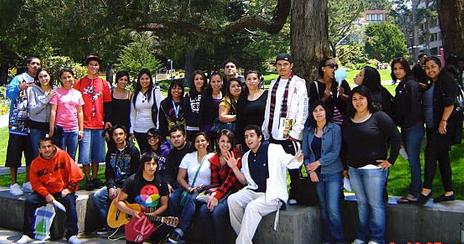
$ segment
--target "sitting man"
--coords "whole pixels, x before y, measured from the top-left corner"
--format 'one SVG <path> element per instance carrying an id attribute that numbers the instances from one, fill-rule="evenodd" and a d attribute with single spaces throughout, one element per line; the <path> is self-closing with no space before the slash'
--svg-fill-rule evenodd
<path id="1" fill-rule="evenodd" d="M 288 199 L 286 176 L 287 169 L 298 169 L 303 162 L 303 154 L 300 152 L 295 156 L 286 153 L 280 145 L 267 142 L 268 141 L 261 142 L 262 138 L 262 131 L 258 126 L 252 125 L 248 125 L 245 129 L 245 142 L 250 150 L 245 153 L 242 158 L 242 169 L 237 168 L 239 159 L 235 158 L 234 154 L 228 154 L 226 157 L 227 164 L 234 172 L 239 182 L 245 185 L 243 189 L 229 196 L 228 201 L 231 225 L 237 234 L 236 244 L 252 244 L 252 239 L 263 216 L 265 216 L 280 209 L 282 205 L 286 203 Z"/>
<path id="2" fill-rule="evenodd" d="M 177 175 L 179 170 L 179 166 L 184 156 L 188 153 L 193 152 L 193 147 L 190 142 L 186 141 L 186 137 L 185 132 L 182 126 L 174 126 L 170 131 L 170 140 L 173 147 L 166 156 L 164 165 L 160 165 L 159 174 L 168 185 L 169 193 L 173 193 L 175 189 L 179 188 L 177 181 Z"/>
<path id="3" fill-rule="evenodd" d="M 106 186 L 100 189 L 94 194 L 93 201 L 99 220 L 106 225 L 103 230 L 96 233 L 102 235 L 107 233 L 106 219 L 109 202 L 117 196 L 125 180 L 131 175 L 135 173 L 139 166 L 140 154 L 139 150 L 131 142 L 127 140 L 127 129 L 121 125 L 115 125 L 109 132 L 113 141 L 112 146 L 108 149 L 105 160 L 106 164 L 105 172 Z"/>
<path id="4" fill-rule="evenodd" d="M 168 190 L 167 185 L 157 174 L 158 158 L 155 153 L 143 153 L 140 160 L 140 165 L 136 173 L 128 178 L 119 192 L 117 197 L 116 207 L 122 212 L 130 215 L 133 217 L 139 216 L 141 209 L 131 208 L 131 205 L 138 203 L 142 210 L 149 220 L 157 226 L 156 230 L 149 238 L 151 243 L 158 243 L 164 239 L 171 229 L 165 224 L 161 224 L 157 221 L 156 217 L 162 216 L 166 211 L 168 207 Z M 129 240 L 126 239 L 126 243 L 134 243 Z"/>
<path id="5" fill-rule="evenodd" d="M 23 236 L 16 243 L 25 243 L 32 242 L 34 237 L 33 230 L 34 214 L 36 209 L 48 203 L 52 203 L 56 201 L 60 202 L 66 208 L 66 237 L 69 243 L 75 244 L 81 242 L 77 237 L 78 232 L 75 191 L 78 189 L 78 182 L 84 177 L 79 167 L 71 158 L 68 154 L 53 144 L 51 138 L 45 138 L 40 140 L 39 145 L 39 156 L 32 161 L 30 174 L 30 178 L 33 191 L 32 195 L 28 196 L 25 203 L 23 232 Z"/>

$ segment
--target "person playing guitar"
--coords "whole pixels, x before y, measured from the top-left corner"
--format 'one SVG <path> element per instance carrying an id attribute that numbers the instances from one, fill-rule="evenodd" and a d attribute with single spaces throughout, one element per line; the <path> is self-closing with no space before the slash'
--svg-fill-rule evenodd
<path id="1" fill-rule="evenodd" d="M 155 153 L 145 153 L 141 155 L 140 166 L 137 172 L 129 177 L 124 183 L 123 187 L 116 198 L 116 207 L 123 213 L 130 215 L 134 218 L 138 218 L 141 211 L 147 216 L 149 220 L 155 224 L 157 228 L 150 238 L 153 243 L 158 243 L 164 240 L 171 229 L 168 225 L 160 224 L 159 222 L 155 221 L 156 217 L 161 216 L 168 208 L 168 188 L 165 182 L 160 179 L 157 175 L 158 157 Z M 136 203 L 142 206 L 140 210 L 136 208 L 132 208 L 128 205 Z M 132 243 L 128 241 L 127 243 Z"/>

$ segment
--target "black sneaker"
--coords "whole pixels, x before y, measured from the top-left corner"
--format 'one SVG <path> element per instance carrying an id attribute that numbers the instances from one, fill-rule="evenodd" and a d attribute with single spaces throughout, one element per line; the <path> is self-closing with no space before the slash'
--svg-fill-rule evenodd
<path id="1" fill-rule="evenodd" d="M 428 195 L 424 195 L 421 193 L 420 193 L 417 203 L 419 205 L 424 205 L 428 202 L 432 195 L 432 193 L 431 191 Z"/>
<path id="2" fill-rule="evenodd" d="M 96 178 L 92 180 L 93 183 L 95 188 L 100 188 L 104 186 L 104 184 L 100 179 Z"/>
<path id="3" fill-rule="evenodd" d="M 170 233 L 172 234 L 170 234 L 167 242 L 170 243 L 182 243 L 183 239 L 182 241 L 183 234 L 181 229 L 177 228 L 175 230 Z"/>
<path id="4" fill-rule="evenodd" d="M 91 191 L 95 189 L 95 186 L 92 180 L 86 180 L 85 187 L 85 188 L 87 191 Z"/>
<path id="5" fill-rule="evenodd" d="M 449 196 L 447 196 L 443 194 L 444 195 L 440 195 L 439 197 L 433 199 L 433 202 L 436 203 L 448 201 L 452 201 L 456 199 L 455 198 L 454 194 Z"/>

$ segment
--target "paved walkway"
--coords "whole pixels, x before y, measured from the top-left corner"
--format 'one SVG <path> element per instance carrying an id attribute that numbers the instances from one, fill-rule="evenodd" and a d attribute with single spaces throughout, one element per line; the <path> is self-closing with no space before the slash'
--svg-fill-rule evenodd
<path id="1" fill-rule="evenodd" d="M 6 243 L 4 244 L 10 243 L 14 243 L 21 238 L 22 234 L 21 232 L 13 230 L 9 230 L 4 228 L 0 228 L 0 243 Z M 120 244 L 125 243 L 125 240 L 110 241 L 110 240 L 94 236 L 79 236 L 79 238 L 84 242 L 82 243 L 97 244 Z M 45 243 L 67 243 L 65 239 L 58 241 L 48 241 Z M 36 242 L 31 242 L 34 243 L 40 243 L 42 242 L 34 241 Z"/>

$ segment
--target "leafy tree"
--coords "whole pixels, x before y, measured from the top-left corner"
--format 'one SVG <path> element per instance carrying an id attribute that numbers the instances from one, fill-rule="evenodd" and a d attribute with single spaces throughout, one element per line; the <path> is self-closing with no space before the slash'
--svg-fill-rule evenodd
<path id="1" fill-rule="evenodd" d="M 366 29 L 366 34 L 365 51 L 369 58 L 373 58 L 384 62 L 388 62 L 394 58 L 399 56 L 403 56 L 407 55 L 407 51 L 406 40 L 403 33 L 401 31 L 396 25 L 389 23 L 381 23 L 379 24 L 369 24 Z"/>
<path id="2" fill-rule="evenodd" d="M 87 72 L 87 68 L 80 64 L 75 62 L 73 59 L 67 56 L 50 56 L 43 60 L 43 65 L 49 73 L 54 79 L 55 80 L 55 84 L 58 84 L 59 80 L 59 73 L 62 68 L 71 68 L 74 70 L 75 76 L 76 78 L 83 77 Z"/>
<path id="3" fill-rule="evenodd" d="M 163 66 L 158 59 L 156 59 L 154 50 L 156 50 L 157 41 L 155 36 L 150 32 L 132 32 L 132 40 L 127 46 L 123 47 L 120 55 L 118 59 L 119 62 L 117 66 L 118 69 L 128 71 L 132 77 L 136 77 L 136 76 L 141 69 L 146 68 L 150 70 L 152 74 L 156 74 L 156 72 Z"/>

